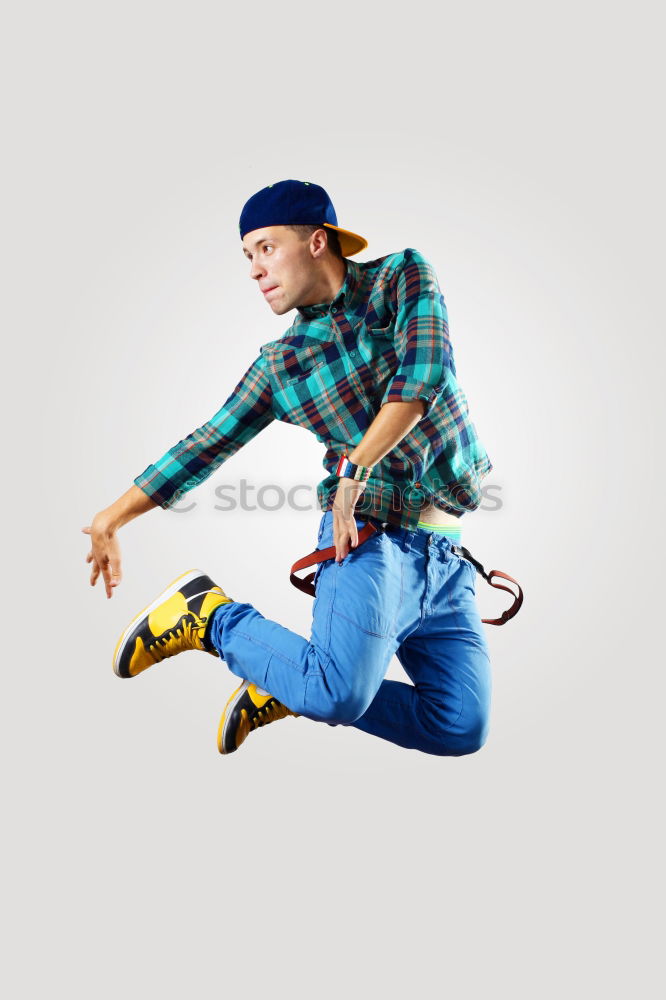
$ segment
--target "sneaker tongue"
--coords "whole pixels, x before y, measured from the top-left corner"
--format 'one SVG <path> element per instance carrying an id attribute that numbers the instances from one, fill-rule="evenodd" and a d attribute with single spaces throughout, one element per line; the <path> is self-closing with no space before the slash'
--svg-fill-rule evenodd
<path id="1" fill-rule="evenodd" d="M 255 687 L 256 691 L 259 696 L 266 696 L 270 697 L 270 692 L 267 691 L 255 685 Z"/>

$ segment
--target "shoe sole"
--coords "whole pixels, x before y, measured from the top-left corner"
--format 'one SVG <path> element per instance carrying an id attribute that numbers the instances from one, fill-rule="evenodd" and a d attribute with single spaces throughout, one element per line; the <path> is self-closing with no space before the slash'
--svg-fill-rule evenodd
<path id="1" fill-rule="evenodd" d="M 228 751 L 224 751 L 225 742 L 225 738 L 227 734 L 227 729 L 231 716 L 233 707 L 232 702 L 234 703 L 240 699 L 249 687 L 251 682 L 246 679 L 242 684 L 232 695 L 229 699 L 225 707 L 218 729 L 218 751 L 222 754 L 228 755 Z M 234 747 L 234 750 L 238 748 Z"/>
<path id="2" fill-rule="evenodd" d="M 148 606 L 136 615 L 119 638 L 114 651 L 113 662 L 114 673 L 125 680 L 126 676 L 118 671 L 118 665 L 130 635 L 140 621 L 154 610 L 164 601 L 176 593 L 188 582 L 200 576 L 206 576 L 206 574 L 196 568 L 181 575 L 172 581 L 158 597 Z"/>

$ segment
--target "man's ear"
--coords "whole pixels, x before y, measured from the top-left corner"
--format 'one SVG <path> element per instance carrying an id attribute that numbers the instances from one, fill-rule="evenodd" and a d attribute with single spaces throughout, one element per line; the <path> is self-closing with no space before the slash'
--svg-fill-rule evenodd
<path id="1" fill-rule="evenodd" d="M 310 243 L 311 254 L 315 257 L 319 257 L 327 250 L 327 236 L 324 229 L 317 229 L 311 234 Z"/>

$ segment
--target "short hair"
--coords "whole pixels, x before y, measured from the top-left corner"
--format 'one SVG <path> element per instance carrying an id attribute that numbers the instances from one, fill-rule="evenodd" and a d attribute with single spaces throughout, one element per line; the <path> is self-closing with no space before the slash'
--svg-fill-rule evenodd
<path id="1" fill-rule="evenodd" d="M 313 232 L 319 229 L 324 229 L 327 235 L 327 247 L 337 258 L 344 259 L 343 256 L 337 231 L 329 228 L 327 226 L 314 224 L 291 224 L 286 227 L 294 230 L 302 240 L 309 238 Z"/>

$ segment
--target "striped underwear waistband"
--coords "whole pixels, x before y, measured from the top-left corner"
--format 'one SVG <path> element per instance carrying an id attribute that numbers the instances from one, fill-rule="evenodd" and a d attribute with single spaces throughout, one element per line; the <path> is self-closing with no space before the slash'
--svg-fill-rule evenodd
<path id="1" fill-rule="evenodd" d="M 417 525 L 418 528 L 422 528 L 441 535 L 445 535 L 451 539 L 456 544 L 460 544 L 462 539 L 462 526 L 448 526 L 434 525 L 424 521 L 419 521 Z"/>

